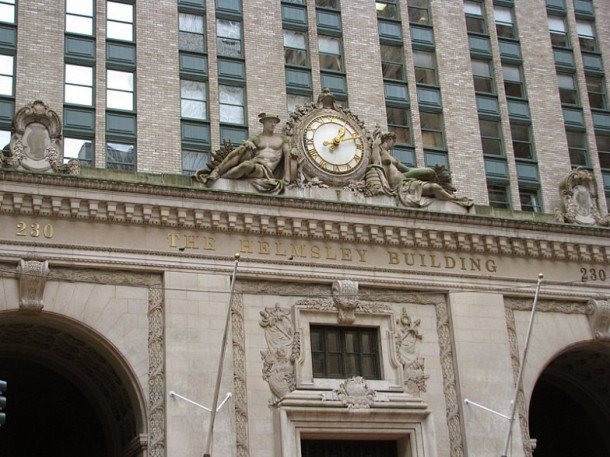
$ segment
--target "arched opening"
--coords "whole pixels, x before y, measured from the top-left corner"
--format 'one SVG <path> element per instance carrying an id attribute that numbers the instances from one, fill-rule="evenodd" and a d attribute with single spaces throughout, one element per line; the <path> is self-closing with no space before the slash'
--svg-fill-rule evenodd
<path id="1" fill-rule="evenodd" d="M 75 322 L 46 313 L 39 316 L 21 316 L 18 312 L 0 315 L 0 378 L 8 381 L 7 398 L 7 422 L 0 429 L 0 455 L 8 457 L 22 457 L 34 455 L 45 457 L 74 455 L 94 457 L 131 457 L 144 456 L 146 452 L 145 409 L 137 382 L 123 360 L 107 342 L 93 331 Z"/>
<path id="2" fill-rule="evenodd" d="M 560 355 L 550 363 L 539 378 L 533 391 L 530 403 L 529 417 L 530 437 L 537 440 L 533 457 L 607 457 L 610 453 L 610 437 L 607 432 L 610 425 L 610 346 L 605 344 L 596 344 L 572 349 Z"/>

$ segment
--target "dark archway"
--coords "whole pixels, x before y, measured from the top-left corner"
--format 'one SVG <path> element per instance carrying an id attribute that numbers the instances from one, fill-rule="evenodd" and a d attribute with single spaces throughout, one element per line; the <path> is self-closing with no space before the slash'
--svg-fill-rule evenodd
<path id="1" fill-rule="evenodd" d="M 606 457 L 610 455 L 610 437 L 607 432 L 610 427 L 610 346 L 599 344 L 572 349 L 560 355 L 549 364 L 537 381 L 530 403 L 529 415 L 530 437 L 538 440 L 533 457 Z"/>
<path id="2" fill-rule="evenodd" d="M 4 457 L 24 457 L 34 455 L 41 457 L 70 456 L 111 457 L 135 457 L 144 455 L 146 447 L 145 416 L 142 398 L 133 376 L 126 367 L 122 359 L 99 335 L 78 323 L 45 313 L 41 316 L 23 316 L 18 313 L 0 314 L 0 378 L 8 382 L 7 423 L 0 428 L 0 454 Z"/>

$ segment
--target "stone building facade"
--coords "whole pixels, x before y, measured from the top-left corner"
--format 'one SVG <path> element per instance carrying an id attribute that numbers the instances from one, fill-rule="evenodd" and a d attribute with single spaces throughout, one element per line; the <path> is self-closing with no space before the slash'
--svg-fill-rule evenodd
<path id="1" fill-rule="evenodd" d="M 512 455 L 539 457 L 567 450 L 593 456 L 608 454 L 610 338 L 608 296 L 610 250 L 607 209 L 609 110 L 606 104 L 610 11 L 603 1 L 349 1 L 159 1 L 152 7 L 127 1 L 67 2 L 53 8 L 39 2 L 0 0 L 0 55 L 14 67 L 2 74 L 11 87 L 0 95 L 0 132 L 4 141 L 0 179 L 0 378 L 8 381 L 7 423 L 0 427 L 0 455 L 178 456 L 223 455 L 241 457 L 354 455 L 399 457 Z M 254 154 L 229 164 L 239 142 L 250 136 L 243 149 Z M 281 155 L 278 165 L 255 159 L 270 151 Z M 224 362 L 219 370 L 224 332 L 228 337 Z M 237 177 L 234 170 L 247 161 L 251 169 Z M 321 89 L 334 83 L 331 97 Z M 210 414 L 215 396 L 220 407 Z"/>

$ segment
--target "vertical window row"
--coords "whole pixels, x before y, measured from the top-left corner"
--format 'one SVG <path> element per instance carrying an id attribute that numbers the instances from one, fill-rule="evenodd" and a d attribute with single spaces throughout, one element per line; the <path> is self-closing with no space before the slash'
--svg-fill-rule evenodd
<path id="1" fill-rule="evenodd" d="M 243 28 L 242 5 L 241 0 L 216 0 L 216 44 L 218 61 L 217 65 L 219 85 L 219 113 L 221 142 L 229 140 L 235 145 L 240 143 L 246 139 L 248 135 L 246 105 L 245 59 L 243 43 Z"/>
<path id="2" fill-rule="evenodd" d="M 106 1 L 106 168 L 117 169 L 131 171 L 136 171 L 137 167 L 136 142 L 137 123 L 136 112 L 136 62 L 135 39 L 135 5 L 133 0 Z"/>
<path id="3" fill-rule="evenodd" d="M 473 82 L 479 118 L 479 129 L 481 137 L 481 144 L 484 157 L 489 202 L 492 207 L 511 208 L 510 185 L 506 153 L 502 133 L 502 123 L 498 98 L 497 83 L 494 76 L 494 64 L 488 30 L 484 2 L 465 0 L 464 5 L 465 19 L 470 48 Z M 504 34 L 510 34 L 512 22 L 507 16 L 505 11 L 499 11 L 495 16 L 502 21 L 496 28 Z"/>
<path id="4" fill-rule="evenodd" d="M 15 111 L 14 89 L 15 85 L 15 72 L 17 33 L 17 17 L 16 10 L 17 6 L 15 0 L 0 0 L 0 35 L 2 39 L 0 42 L 0 151 L 8 147 L 11 136 L 10 131 L 13 115 Z"/>
<path id="5" fill-rule="evenodd" d="M 394 0 L 377 0 L 375 4 L 377 15 L 380 44 L 381 59 L 388 130 L 396 134 L 396 143 L 392 154 L 407 166 L 416 166 L 416 161 L 411 129 L 410 107 L 405 66 L 405 54 L 402 27 L 398 2 Z M 409 7 L 409 14 L 416 23 L 426 18 L 428 13 L 427 9 L 422 9 L 420 14 Z"/>
<path id="6" fill-rule="evenodd" d="M 441 96 L 435 48 L 434 34 L 429 0 L 407 0 L 411 39 L 414 70 L 415 75 L 422 140 L 424 152 L 425 166 L 432 167 L 438 164 L 449 168 L 449 163 L 445 138 Z"/>
<path id="7" fill-rule="evenodd" d="M 179 57 L 181 129 L 182 174 L 192 175 L 196 170 L 203 168 L 209 160 L 210 146 L 210 136 L 208 90 L 208 66 L 205 0 L 178 0 L 178 35 Z"/>
<path id="8" fill-rule="evenodd" d="M 80 161 L 81 166 L 94 166 L 95 114 L 95 70 L 96 66 L 95 43 L 95 19 L 94 15 L 95 5 L 94 0 L 66 0 L 65 22 L 64 77 L 64 99 L 63 116 L 64 131 L 63 152 L 64 162 L 74 158 Z"/>
<path id="9" fill-rule="evenodd" d="M 337 100 L 347 104 L 347 95 L 346 73 L 344 60 L 342 30 L 340 5 L 339 0 L 315 0 L 317 22 L 319 61 L 321 81 L 321 89 L 327 88 L 331 89 Z"/>
<path id="10" fill-rule="evenodd" d="M 297 106 L 303 105 L 312 100 L 313 94 L 312 80 L 309 47 L 307 10 L 305 0 L 282 0 L 282 13 L 285 75 L 286 79 L 286 92 L 287 112 L 293 112 Z"/>

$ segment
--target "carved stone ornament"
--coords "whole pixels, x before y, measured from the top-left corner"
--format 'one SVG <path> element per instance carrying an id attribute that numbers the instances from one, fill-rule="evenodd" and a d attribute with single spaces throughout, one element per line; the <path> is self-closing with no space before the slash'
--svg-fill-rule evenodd
<path id="1" fill-rule="evenodd" d="M 268 349 L 260 352 L 263 363 L 263 379 L 268 382 L 273 394 L 280 399 L 296 388 L 294 361 L 300 356 L 300 334 L 294 331 L 293 324 L 290 318 L 290 310 L 281 309 L 277 303 L 274 307 L 267 307 L 260 312 L 261 318 L 260 324 L 264 329 Z"/>
<path id="2" fill-rule="evenodd" d="M 580 167 L 575 169 L 561 181 L 559 188 L 560 195 L 562 199 L 562 208 L 556 210 L 556 217 L 561 222 L 574 223 L 582 225 L 593 225 L 608 226 L 610 222 L 610 218 L 608 215 L 604 216 L 600 214 L 598 206 L 596 185 L 593 175 L 583 167 Z"/>
<path id="3" fill-rule="evenodd" d="M 403 365 L 404 380 L 406 392 L 413 395 L 418 395 L 422 392 L 426 392 L 426 381 L 429 377 L 424 370 L 424 358 L 419 356 L 420 346 L 423 336 L 419 331 L 420 319 L 413 321 L 408 314 L 404 307 L 401 316 L 397 321 L 399 328 L 396 338 L 396 351 L 399 362 Z"/>
<path id="4" fill-rule="evenodd" d="M 25 260 L 20 260 L 17 270 L 19 276 L 20 310 L 25 312 L 36 313 L 40 312 L 44 308 L 43 297 L 47 276 L 49 272 L 47 261 Z"/>
<path id="5" fill-rule="evenodd" d="M 334 303 L 338 311 L 338 322 L 342 324 L 352 324 L 355 320 L 355 312 L 357 309 L 359 304 L 358 295 L 358 282 L 347 280 L 337 280 L 333 282 L 332 289 Z"/>
<path id="6" fill-rule="evenodd" d="M 327 400 L 340 400 L 345 407 L 352 409 L 368 409 L 373 405 L 377 396 L 377 392 L 369 388 L 365 379 L 359 376 L 356 376 L 348 379 L 339 385 L 339 388 L 334 390 L 331 395 L 323 397 Z"/>
<path id="7" fill-rule="evenodd" d="M 610 340 L 610 302 L 607 300 L 597 300 L 591 299 L 586 305 L 592 305 L 594 312 L 589 316 L 589 320 L 594 338 L 602 340 Z"/>
<path id="8" fill-rule="evenodd" d="M 56 112 L 50 109 L 44 102 L 37 100 L 19 110 L 14 117 L 12 125 L 12 134 L 10 142 L 8 155 L 2 155 L 2 166 L 6 168 L 39 172 L 51 172 L 73 174 L 79 174 L 78 160 L 72 159 L 68 165 L 63 165 L 61 153 L 62 128 L 60 119 Z"/>

